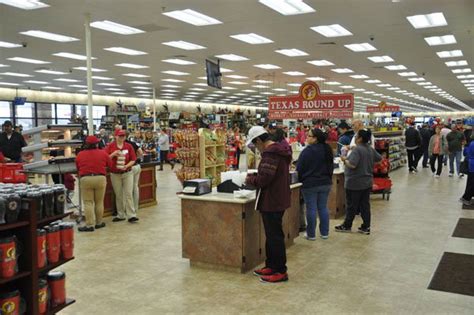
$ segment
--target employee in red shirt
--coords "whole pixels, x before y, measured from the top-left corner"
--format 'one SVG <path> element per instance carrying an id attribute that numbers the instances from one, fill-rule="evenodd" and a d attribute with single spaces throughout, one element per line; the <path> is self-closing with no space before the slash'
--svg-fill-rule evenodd
<path id="1" fill-rule="evenodd" d="M 76 156 L 76 161 L 77 172 L 80 178 L 80 185 L 86 220 L 86 226 L 77 228 L 81 232 L 92 232 L 96 229 L 105 227 L 105 223 L 102 220 L 104 209 L 104 199 L 107 181 L 106 180 L 106 168 L 111 166 L 111 160 L 108 154 L 104 151 L 99 149 L 98 145 L 100 141 L 96 136 L 88 136 L 85 141 L 85 148 Z"/>
<path id="2" fill-rule="evenodd" d="M 117 212 L 117 216 L 111 221 L 118 222 L 127 219 L 131 223 L 135 222 L 139 220 L 136 215 L 136 211 L 133 200 L 133 172 L 131 172 L 133 166 L 137 158 L 133 146 L 125 141 L 126 134 L 125 130 L 115 130 L 115 141 L 108 145 L 105 150 L 109 155 L 112 160 L 112 164 L 110 169 L 111 173 L 111 180 L 115 195 Z"/>

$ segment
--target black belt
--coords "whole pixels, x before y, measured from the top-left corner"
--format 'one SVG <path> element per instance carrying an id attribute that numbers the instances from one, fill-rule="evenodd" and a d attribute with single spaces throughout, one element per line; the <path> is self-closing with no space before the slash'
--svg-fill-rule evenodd
<path id="1" fill-rule="evenodd" d="M 83 175 L 80 177 L 94 176 L 106 176 L 103 174 L 85 174 L 87 175 Z"/>
<path id="2" fill-rule="evenodd" d="M 110 173 L 117 174 L 123 174 L 131 171 L 131 169 L 128 169 L 128 170 L 120 172 L 112 172 Z"/>

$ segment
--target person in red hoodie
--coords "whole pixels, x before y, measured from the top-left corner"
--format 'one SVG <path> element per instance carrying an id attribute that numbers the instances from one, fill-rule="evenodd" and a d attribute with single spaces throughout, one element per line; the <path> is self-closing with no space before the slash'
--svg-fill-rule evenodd
<path id="1" fill-rule="evenodd" d="M 290 186 L 289 169 L 292 157 L 290 146 L 285 142 L 274 142 L 266 130 L 260 126 L 256 126 L 249 130 L 247 144 L 253 143 L 261 153 L 261 161 L 259 165 L 257 174 L 249 175 L 246 180 L 247 184 L 257 188 L 256 210 L 260 211 L 265 229 L 266 241 L 265 247 L 266 253 L 265 267 L 260 269 L 254 270 L 254 274 L 260 276 L 261 282 L 280 282 L 288 280 L 286 261 L 285 237 L 283 231 L 282 222 L 284 211 L 290 207 Z"/>

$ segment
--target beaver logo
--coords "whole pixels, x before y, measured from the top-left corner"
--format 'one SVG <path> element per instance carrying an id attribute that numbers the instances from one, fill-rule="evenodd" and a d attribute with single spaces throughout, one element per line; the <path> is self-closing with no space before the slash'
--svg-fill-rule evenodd
<path id="1" fill-rule="evenodd" d="M 47 290 L 41 290 L 38 294 L 39 303 L 45 303 L 47 300 Z"/>
<path id="2" fill-rule="evenodd" d="M 59 202 L 64 202 L 66 198 L 66 195 L 64 194 L 62 194 L 57 197 L 57 198 Z"/>
<path id="3" fill-rule="evenodd" d="M 11 314 L 15 311 L 16 307 L 15 303 L 11 301 L 7 301 L 2 305 L 1 310 L 2 311 L 1 314 Z"/>
<path id="4" fill-rule="evenodd" d="M 300 93 L 303 98 L 304 99 L 308 101 L 314 100 L 317 97 L 318 93 L 318 87 L 316 83 L 309 81 L 303 84 L 300 89 Z"/>
<path id="5" fill-rule="evenodd" d="M 17 209 L 18 205 L 19 204 L 15 201 L 10 201 L 8 204 L 8 206 L 9 210 L 13 210 L 12 211 Z"/>
<path id="6" fill-rule="evenodd" d="M 7 261 L 12 260 L 10 259 L 15 259 L 16 257 L 16 251 L 15 247 L 10 247 L 12 248 L 7 249 L 6 254 Z"/>
<path id="7" fill-rule="evenodd" d="M 379 104 L 379 108 L 382 110 L 384 110 L 387 106 L 387 105 L 385 101 L 381 101 Z"/>

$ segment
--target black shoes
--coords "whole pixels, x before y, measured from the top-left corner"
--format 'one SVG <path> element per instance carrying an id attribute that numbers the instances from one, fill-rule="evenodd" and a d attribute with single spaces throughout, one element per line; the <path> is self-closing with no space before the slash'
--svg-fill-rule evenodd
<path id="1" fill-rule="evenodd" d="M 103 228 L 107 225 L 103 222 L 101 224 L 95 225 L 95 229 L 98 229 Z"/>
<path id="2" fill-rule="evenodd" d="M 118 222 L 126 220 L 127 219 L 123 218 L 116 217 L 114 218 L 113 218 L 112 222 Z"/>
<path id="3" fill-rule="evenodd" d="M 90 226 L 91 227 L 85 226 L 81 226 L 83 227 L 79 227 L 78 230 L 80 232 L 92 232 L 94 231 L 94 227 Z"/>
<path id="4" fill-rule="evenodd" d="M 340 232 L 351 232 L 351 228 L 346 227 L 344 224 L 342 224 L 340 225 L 335 227 L 335 231 Z"/>
<path id="5" fill-rule="evenodd" d="M 358 232 L 365 235 L 370 235 L 370 227 L 368 228 L 363 228 L 362 226 L 358 228 Z"/>
<path id="6" fill-rule="evenodd" d="M 135 217 L 132 217 L 128 219 L 129 224 L 130 223 L 133 223 L 139 221 L 139 218 Z"/>

